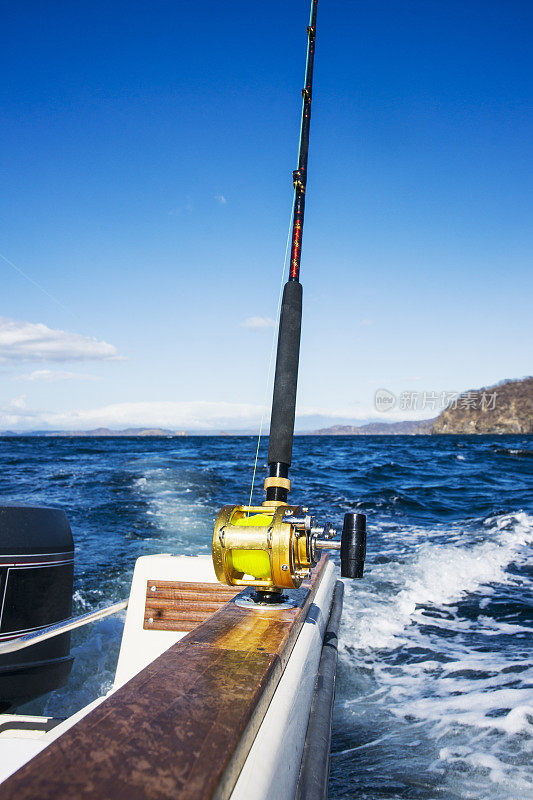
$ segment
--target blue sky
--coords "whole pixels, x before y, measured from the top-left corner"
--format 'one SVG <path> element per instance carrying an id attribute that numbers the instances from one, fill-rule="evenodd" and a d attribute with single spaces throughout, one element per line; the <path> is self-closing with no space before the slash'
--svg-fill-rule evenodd
<path id="1" fill-rule="evenodd" d="M 250 427 L 261 414 L 292 197 L 291 174 L 296 164 L 308 12 L 307 0 L 288 2 L 53 2 L 17 2 L 4 9 L 1 55 L 3 72 L 0 165 L 2 176 L 0 247 L 0 268 L 0 429 L 119 427 L 153 425 L 186 429 Z M 329 421 L 435 415 L 433 410 L 375 412 L 374 393 L 380 387 L 396 393 L 460 391 L 530 374 L 531 324 L 533 73 L 531 2 L 320 1 L 308 188 L 301 277 L 305 290 L 299 397 L 299 428 Z"/>

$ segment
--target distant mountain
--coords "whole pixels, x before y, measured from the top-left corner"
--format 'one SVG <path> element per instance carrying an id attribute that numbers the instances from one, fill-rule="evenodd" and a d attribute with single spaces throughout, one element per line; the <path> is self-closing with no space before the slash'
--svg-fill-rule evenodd
<path id="1" fill-rule="evenodd" d="M 46 436 L 89 437 L 107 437 L 130 436 L 144 436 L 149 437 L 166 436 L 185 436 L 188 434 L 184 431 L 177 431 L 155 428 L 144 429 L 142 428 L 130 428 L 119 430 L 115 430 L 107 428 L 98 428 L 86 431 L 67 431 L 49 432 L 45 434 Z"/>
<path id="2" fill-rule="evenodd" d="M 518 380 L 509 380 L 492 386 L 466 392 L 461 395 L 439 415 L 433 426 L 432 432 L 438 434 L 533 434 L 533 376 Z"/>
<path id="3" fill-rule="evenodd" d="M 379 422 L 366 424 L 357 426 L 349 425 L 337 425 L 317 430 L 312 433 L 318 435 L 411 435 L 430 434 L 436 418 L 432 419 L 419 421 L 405 421 L 389 423 L 385 422 Z"/>
<path id="4" fill-rule="evenodd" d="M 187 436 L 186 431 L 170 431 L 163 428 L 124 428 L 116 432 L 110 428 L 94 428 L 89 431 L 33 431 L 21 434 L 15 434 L 14 435 L 31 436 Z M 2 436 L 8 436 L 13 434 L 7 430 Z"/>
<path id="5" fill-rule="evenodd" d="M 506 380 L 492 386 L 468 391 L 456 397 L 450 405 L 436 418 L 418 421 L 384 422 L 354 421 L 350 424 L 344 424 L 345 420 L 337 417 L 336 424 L 308 431 L 295 430 L 295 435 L 357 435 L 362 436 L 383 435 L 466 434 L 533 434 L 533 376 L 517 380 Z M 118 430 L 103 427 L 84 431 L 0 431 L 0 436 L 11 437 L 29 436 L 102 437 L 135 436 L 154 437 L 199 436 L 246 436 L 257 435 L 258 431 L 253 429 L 180 431 L 157 428 L 129 428 Z M 320 424 L 325 418 L 316 416 L 310 424 Z M 263 434 L 268 438 L 268 425 Z"/>

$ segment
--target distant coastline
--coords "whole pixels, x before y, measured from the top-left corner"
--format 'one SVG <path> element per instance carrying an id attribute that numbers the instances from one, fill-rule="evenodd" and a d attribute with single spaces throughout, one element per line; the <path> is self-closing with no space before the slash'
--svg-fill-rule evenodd
<path id="1" fill-rule="evenodd" d="M 467 391 L 455 398 L 453 402 L 436 417 L 424 420 L 409 420 L 392 422 L 382 421 L 348 425 L 337 425 L 304 432 L 295 432 L 296 436 L 314 435 L 325 436 L 380 436 L 403 435 L 524 435 L 533 434 L 533 376 L 518 380 L 508 380 L 492 386 Z M 87 430 L 67 431 L 63 430 L 51 431 L 0 431 L 0 437 L 40 436 L 45 437 L 175 437 L 198 436 L 257 436 L 258 430 L 216 430 L 194 431 L 164 429 L 156 427 L 130 427 L 118 430 L 104 427 Z"/>
<path id="2" fill-rule="evenodd" d="M 533 376 L 518 380 L 508 380 L 492 386 L 467 391 L 457 396 L 439 416 L 429 420 L 396 422 L 392 423 L 380 422 L 356 426 L 334 426 L 313 431 L 318 435 L 485 435 L 533 434 Z"/>
<path id="3" fill-rule="evenodd" d="M 181 437 L 190 435 L 185 430 L 175 431 L 157 428 L 129 428 L 118 430 L 102 427 L 90 430 L 66 431 L 62 430 L 52 431 L 29 431 L 25 432 L 7 431 L 0 432 L 0 436 L 32 436 L 55 437 L 129 437 L 133 436 L 152 437 Z"/>
<path id="4" fill-rule="evenodd" d="M 364 436 L 387 435 L 427 435 L 432 433 L 432 428 L 435 423 L 437 418 L 427 420 L 415 421 L 383 422 L 374 422 L 356 426 L 344 425 L 337 425 L 312 431 L 313 435 L 351 435 Z"/>

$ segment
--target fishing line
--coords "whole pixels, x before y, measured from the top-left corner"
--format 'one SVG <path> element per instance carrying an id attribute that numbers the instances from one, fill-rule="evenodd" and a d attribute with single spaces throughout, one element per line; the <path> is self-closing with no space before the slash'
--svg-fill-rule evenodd
<path id="1" fill-rule="evenodd" d="M 294 191 L 292 202 L 286 244 L 285 255 L 282 268 L 281 279 L 276 314 L 277 323 L 274 328 L 271 347 L 263 405 L 253 471 L 249 501 L 248 505 L 251 506 L 256 474 L 261 439 L 265 413 L 267 404 L 271 377 L 273 358 L 276 341 L 276 337 L 279 325 L 279 318 L 286 272 L 289 248 L 291 237 L 294 197 Z M 250 516 L 248 511 L 247 516 Z"/>
<path id="2" fill-rule="evenodd" d="M 66 311 L 70 314 L 72 312 L 44 288 L 15 264 L 6 257 L 0 253 L 0 258 L 9 265 L 17 272 L 46 295 L 50 299 L 60 307 Z"/>

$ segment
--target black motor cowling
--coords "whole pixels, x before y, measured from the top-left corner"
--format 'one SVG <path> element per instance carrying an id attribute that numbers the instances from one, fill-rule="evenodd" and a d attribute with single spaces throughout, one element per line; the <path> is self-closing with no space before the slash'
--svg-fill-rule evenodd
<path id="1" fill-rule="evenodd" d="M 0 506 L 0 644 L 70 617 L 72 613 L 74 546 L 71 530 L 65 512 L 59 509 L 19 506 Z M 0 656 L 0 713 L 11 707 L 20 705 L 64 684 L 68 678 L 73 660 L 70 654 L 70 633 L 65 633 L 18 651 Z"/>

